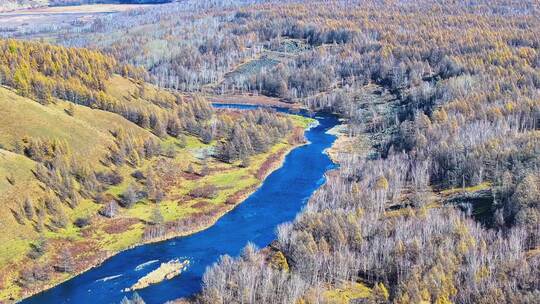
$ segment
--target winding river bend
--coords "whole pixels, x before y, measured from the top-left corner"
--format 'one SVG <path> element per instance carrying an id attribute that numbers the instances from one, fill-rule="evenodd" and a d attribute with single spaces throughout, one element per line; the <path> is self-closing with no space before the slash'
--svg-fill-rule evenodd
<path id="1" fill-rule="evenodd" d="M 275 237 L 275 228 L 281 223 L 292 220 L 305 204 L 311 195 L 324 181 L 324 173 L 335 166 L 324 152 L 335 141 L 335 136 L 325 133 L 339 122 L 333 115 L 321 114 L 316 116 L 320 124 L 305 133 L 310 144 L 296 148 L 287 155 L 283 166 L 269 175 L 260 188 L 234 209 L 222 217 L 210 228 L 189 236 L 176 238 L 157 243 L 143 245 L 120 253 L 109 259 L 99 266 L 57 286 L 27 299 L 22 302 L 26 304 L 93 303 L 119 303 L 124 296 L 132 296 L 127 293 L 122 293 L 122 289 L 129 287 L 160 264 L 175 259 L 189 259 L 191 263 L 188 269 L 179 276 L 138 291 L 148 304 L 161 303 L 182 297 L 190 296 L 201 290 L 202 276 L 206 268 L 218 260 L 219 256 L 225 254 L 237 256 L 248 241 L 260 247 L 268 245 Z M 217 105 L 216 107 L 252 108 L 252 106 Z"/>

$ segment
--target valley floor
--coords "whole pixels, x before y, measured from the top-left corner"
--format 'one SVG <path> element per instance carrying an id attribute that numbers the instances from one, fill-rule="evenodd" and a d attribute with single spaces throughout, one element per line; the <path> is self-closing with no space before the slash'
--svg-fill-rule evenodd
<path id="1" fill-rule="evenodd" d="M 67 26 L 73 22 L 82 23 L 86 23 L 91 21 L 97 17 L 106 14 L 116 13 L 145 8 L 152 5 L 136 4 L 95 4 L 91 5 L 69 6 L 44 7 L 11 9 L 0 7 L 0 26 L 4 30 L 9 29 L 38 28 L 43 26 L 63 24 Z"/>

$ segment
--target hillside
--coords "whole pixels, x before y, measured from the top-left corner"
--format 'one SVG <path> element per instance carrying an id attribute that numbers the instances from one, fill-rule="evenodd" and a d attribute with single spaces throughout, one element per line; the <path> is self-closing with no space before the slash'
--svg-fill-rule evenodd
<path id="1" fill-rule="evenodd" d="M 0 301 L 17 299 L 64 280 L 92 266 L 118 251 L 134 245 L 189 233 L 206 227 L 255 189 L 291 148 L 303 142 L 302 132 L 310 120 L 261 110 L 255 111 L 214 110 L 204 99 L 194 96 L 185 96 L 161 90 L 147 83 L 141 78 L 134 79 L 119 75 L 116 71 L 129 75 L 133 67 L 119 65 L 110 57 L 83 49 L 70 49 L 32 42 L 0 41 L 0 73 L 3 85 L 0 89 L 0 191 L 0 223 L 4 230 L 0 237 Z M 57 64 L 44 64 L 52 56 Z"/>

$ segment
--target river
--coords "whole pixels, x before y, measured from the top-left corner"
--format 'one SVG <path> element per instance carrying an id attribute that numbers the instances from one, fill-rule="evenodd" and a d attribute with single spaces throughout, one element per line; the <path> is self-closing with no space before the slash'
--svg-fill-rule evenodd
<path id="1" fill-rule="evenodd" d="M 324 173 L 335 166 L 324 152 L 335 141 L 335 136 L 325 133 L 338 123 L 337 117 L 321 113 L 316 117 L 320 124 L 306 132 L 306 136 L 310 143 L 295 149 L 286 156 L 284 165 L 268 176 L 260 188 L 234 209 L 218 220 L 215 225 L 193 235 L 175 238 L 162 242 L 144 245 L 119 253 L 98 266 L 55 287 L 27 299 L 21 303 L 29 304 L 90 303 L 94 304 L 111 303 L 119 303 L 123 297 L 130 294 L 123 293 L 122 289 L 129 287 L 140 278 L 159 266 L 159 264 L 177 258 L 190 260 L 190 267 L 179 276 L 138 291 L 147 304 L 161 303 L 182 297 L 190 296 L 201 290 L 202 276 L 206 268 L 214 263 L 224 254 L 237 256 L 248 241 L 260 247 L 266 246 L 276 237 L 275 230 L 280 223 L 291 221 L 302 208 L 314 191 L 324 183 Z M 248 109 L 253 106 L 233 106 L 237 108 Z M 231 107 L 226 105 L 218 105 L 215 107 Z"/>

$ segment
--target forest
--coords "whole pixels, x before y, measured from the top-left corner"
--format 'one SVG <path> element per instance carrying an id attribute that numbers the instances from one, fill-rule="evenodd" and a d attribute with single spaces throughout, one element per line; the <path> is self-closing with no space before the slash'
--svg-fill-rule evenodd
<path id="1" fill-rule="evenodd" d="M 370 1 L 186 1 L 96 18 L 73 27 L 54 27 L 44 24 L 21 30 L 7 30 L 3 35 L 32 40 L 38 33 L 63 46 L 91 48 L 87 56 L 97 58 L 104 79 L 115 73 L 148 82 L 171 93 L 171 103 L 179 115 L 161 112 L 153 120 L 150 112 L 114 106 L 105 93 L 82 98 L 68 89 L 105 91 L 98 81 L 78 76 L 76 70 L 69 70 L 71 77 L 40 69 L 40 61 L 29 63 L 38 74 L 28 76 L 23 63 L 0 70 L 2 82 L 44 103 L 49 95 L 41 96 L 42 75 L 50 76 L 51 95 L 114 112 L 160 136 L 174 136 L 177 116 L 183 124 L 181 130 L 204 139 L 209 129 L 198 124 L 207 117 L 204 105 L 198 106 L 200 115 L 183 117 L 183 104 L 182 94 L 221 95 L 250 94 L 270 96 L 317 111 L 333 112 L 345 120 L 345 130 L 336 143 L 338 169 L 328 174 L 326 183 L 318 190 L 295 220 L 278 227 L 276 240 L 265 249 L 248 244 L 239 258 L 224 256 L 204 273 L 202 292 L 186 302 L 203 304 L 226 303 L 337 303 L 329 295 L 354 283 L 369 288 L 368 294 L 351 299 L 349 303 L 537 303 L 540 298 L 540 38 L 540 7 L 536 1 Z M 272 125 L 275 141 L 292 128 L 288 122 L 275 124 L 261 112 L 239 124 L 254 126 L 247 131 L 232 123 L 207 137 L 221 139 L 216 157 L 225 162 L 239 162 L 259 151 L 264 127 L 255 126 L 254 120 Z M 2 47 L 5 67 L 13 51 L 8 39 Z M 199 189 L 191 194 L 202 197 L 210 189 Z M 137 295 L 134 300 L 125 299 L 124 303 L 142 303 Z"/>
<path id="2" fill-rule="evenodd" d="M 304 10 L 288 10 L 298 15 L 282 17 L 272 9 L 256 12 L 260 17 L 250 23 L 249 10 L 243 15 L 248 25 L 252 24 L 258 36 L 302 38 L 316 50 L 239 82 L 243 89 L 257 88 L 265 93 L 303 102 L 315 108 L 336 111 L 349 119 L 349 135 L 371 147 L 365 151 L 355 150 L 342 156 L 340 169 L 310 201 L 309 206 L 292 222 L 280 226 L 276 243 L 272 245 L 288 259 L 290 272 L 267 265 L 263 254 L 248 246 L 238 260 L 225 257 L 206 272 L 204 290 L 197 303 L 326 303 L 325 291 L 348 281 L 362 282 L 373 289 L 366 302 L 421 303 L 535 303 L 540 299 L 539 246 L 540 219 L 539 140 L 539 36 L 535 30 L 539 21 L 533 17 L 539 7 L 501 2 L 483 5 L 408 3 L 389 8 L 375 2 L 362 2 L 355 11 L 344 5 L 332 11 L 325 10 L 326 4 L 303 3 Z M 488 192 L 487 220 L 482 223 L 474 214 L 474 194 Z M 461 209 L 449 203 L 453 199 L 461 201 Z M 265 20 L 260 15 L 272 16 Z"/>

